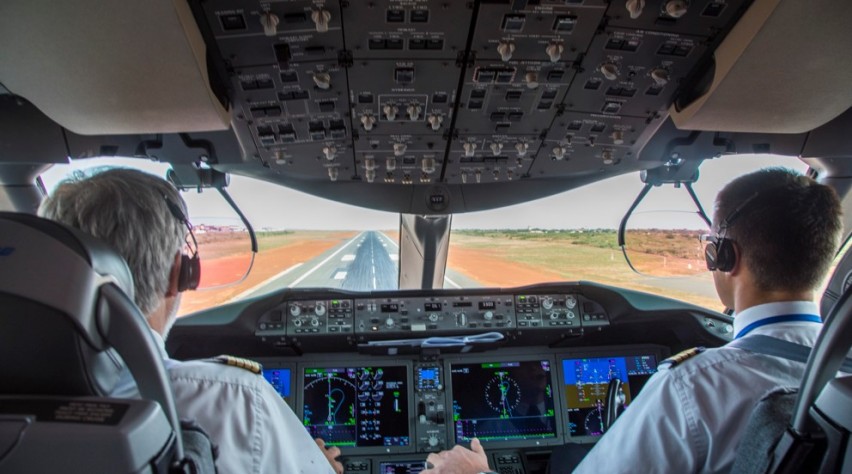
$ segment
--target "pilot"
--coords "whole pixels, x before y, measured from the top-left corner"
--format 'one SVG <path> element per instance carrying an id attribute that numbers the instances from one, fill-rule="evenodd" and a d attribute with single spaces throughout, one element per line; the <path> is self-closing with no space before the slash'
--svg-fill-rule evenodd
<path id="1" fill-rule="evenodd" d="M 824 277 L 836 252 L 842 228 L 840 201 L 832 189 L 786 169 L 765 169 L 735 179 L 717 195 L 713 231 L 708 240 L 706 256 L 721 302 L 735 311 L 733 336 L 737 339 L 760 334 L 813 347 L 822 326 L 814 294 Z M 679 472 L 727 472 L 732 468 L 738 444 L 755 403 L 776 387 L 799 387 L 805 364 L 725 346 L 705 351 L 666 369 L 662 368 L 649 381 L 635 400 L 573 472 Z M 457 446 L 452 450 L 428 455 L 427 462 L 434 467 L 423 474 L 447 473 L 472 474 L 489 470 L 486 454 L 477 440 L 471 443 L 473 451 Z M 551 457 L 551 473 L 570 472 L 574 466 L 558 462 Z"/>
<path id="2" fill-rule="evenodd" d="M 112 169 L 78 181 L 65 181 L 42 203 L 39 212 L 42 216 L 82 230 L 112 245 L 127 261 L 134 279 L 135 301 L 151 328 L 151 333 L 159 348 L 170 379 L 179 416 L 183 419 L 194 419 L 209 435 L 218 448 L 217 468 L 219 473 L 296 473 L 343 472 L 342 465 L 334 459 L 341 454 L 337 447 L 326 450 L 322 439 L 313 440 L 290 408 L 262 376 L 244 369 L 207 361 L 182 362 L 170 359 L 165 350 L 164 340 L 175 320 L 181 297 L 179 285 L 184 245 L 188 229 L 185 203 L 175 188 L 156 176 L 130 169 Z M 113 396 L 133 396 L 138 393 L 129 371 L 125 370 Z"/>

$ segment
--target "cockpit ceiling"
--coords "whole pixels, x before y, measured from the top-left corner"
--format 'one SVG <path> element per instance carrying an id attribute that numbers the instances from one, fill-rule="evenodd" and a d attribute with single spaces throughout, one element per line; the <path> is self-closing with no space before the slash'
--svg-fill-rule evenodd
<path id="1" fill-rule="evenodd" d="M 785 74 L 783 82 L 770 80 L 784 64 L 784 54 L 762 55 L 768 41 L 790 27 L 790 14 L 813 2 L 765 0 L 623 0 L 451 1 L 415 0 L 340 1 L 296 0 L 264 2 L 236 0 L 153 1 L 140 5 L 84 0 L 53 6 L 52 2 L 6 1 L 0 9 L 0 83 L 36 106 L 65 129 L 66 143 L 71 158 L 107 152 L 147 156 L 181 165 L 204 159 L 214 168 L 257 177 L 333 199 L 368 207 L 414 213 L 462 212 L 496 207 L 541 197 L 614 175 L 659 166 L 670 159 L 668 142 L 679 137 L 668 116 L 677 100 L 679 127 L 697 130 L 773 133 L 805 132 L 835 117 L 852 104 L 848 63 L 834 69 L 839 75 L 823 81 L 819 74 Z M 848 2 L 819 0 L 821 15 L 802 16 L 796 51 L 807 51 L 807 41 L 830 58 L 848 51 L 849 32 L 808 34 L 824 26 L 819 17 L 849 10 Z M 759 102 L 779 94 L 797 97 L 792 108 Z M 753 91 L 757 75 L 763 95 L 733 93 L 744 80 Z M 813 85 L 805 95 L 789 92 L 805 76 Z M 713 58 L 715 51 L 726 51 L 724 70 L 716 68 Z M 727 150 L 693 150 L 692 157 L 702 159 Z M 790 150 L 799 153 L 805 137 L 798 135 Z M 831 107 L 798 107 L 806 103 L 827 104 Z"/>

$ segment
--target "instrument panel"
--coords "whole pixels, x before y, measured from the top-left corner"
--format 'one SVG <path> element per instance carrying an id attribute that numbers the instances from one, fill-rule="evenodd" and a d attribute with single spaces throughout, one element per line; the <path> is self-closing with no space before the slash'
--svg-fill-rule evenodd
<path id="1" fill-rule="evenodd" d="M 543 472 L 551 451 L 560 445 L 594 443 L 602 432 L 608 403 L 617 414 L 627 409 L 661 362 L 670 354 L 695 346 L 715 347 L 730 341 L 732 318 L 699 307 L 653 295 L 587 282 L 558 282 L 514 288 L 356 292 L 326 289 L 284 289 L 179 319 L 167 339 L 167 350 L 176 359 L 202 358 L 225 353 L 261 361 L 265 377 L 292 408 L 312 436 L 322 436 L 328 445 L 341 447 L 347 473 L 418 473 L 427 455 L 479 437 L 487 449 L 490 465 L 503 473 Z"/>
<path id="2" fill-rule="evenodd" d="M 621 381 L 614 399 L 620 404 L 619 413 L 627 408 L 668 353 L 667 348 L 654 345 L 634 345 L 582 350 L 503 349 L 495 353 L 441 356 L 425 360 L 419 356 L 367 358 L 340 354 L 319 354 L 302 358 L 297 362 L 273 358 L 261 359 L 266 377 L 295 412 L 313 437 L 322 437 L 328 446 L 339 446 L 343 453 L 346 472 L 418 472 L 397 469 L 422 469 L 426 455 L 460 444 L 465 445 L 476 436 L 490 452 L 525 472 L 523 449 L 542 449 L 571 442 L 591 443 L 602 434 L 609 387 L 613 378 Z"/>

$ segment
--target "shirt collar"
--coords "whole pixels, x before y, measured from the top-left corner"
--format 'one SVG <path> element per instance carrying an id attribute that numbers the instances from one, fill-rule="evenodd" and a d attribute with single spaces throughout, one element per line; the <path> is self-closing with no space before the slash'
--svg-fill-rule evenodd
<path id="1" fill-rule="evenodd" d="M 787 301 L 781 302 L 767 303 L 751 307 L 736 314 L 733 322 L 734 332 L 734 336 L 738 335 L 743 329 L 752 324 L 762 320 L 781 315 L 798 314 L 816 315 L 819 316 L 819 311 L 816 303 L 809 301 Z"/>
<path id="2" fill-rule="evenodd" d="M 169 357 L 165 347 L 165 343 L 164 340 L 160 334 L 154 330 L 149 328 L 153 339 L 161 357 L 164 360 L 169 360 Z"/>

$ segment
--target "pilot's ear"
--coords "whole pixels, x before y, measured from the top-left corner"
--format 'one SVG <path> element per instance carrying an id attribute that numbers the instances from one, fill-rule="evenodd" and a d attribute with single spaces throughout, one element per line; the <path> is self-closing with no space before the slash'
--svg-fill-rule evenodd
<path id="1" fill-rule="evenodd" d="M 173 297 L 178 295 L 179 282 L 181 270 L 182 256 L 181 252 L 179 251 L 174 255 L 173 264 L 169 273 L 169 281 L 166 293 L 166 297 Z"/>
<path id="2" fill-rule="evenodd" d="M 731 246 L 734 256 L 734 263 L 732 268 L 729 272 L 732 276 L 736 276 L 741 272 L 743 267 L 742 254 L 737 243 L 735 241 L 731 241 Z"/>

